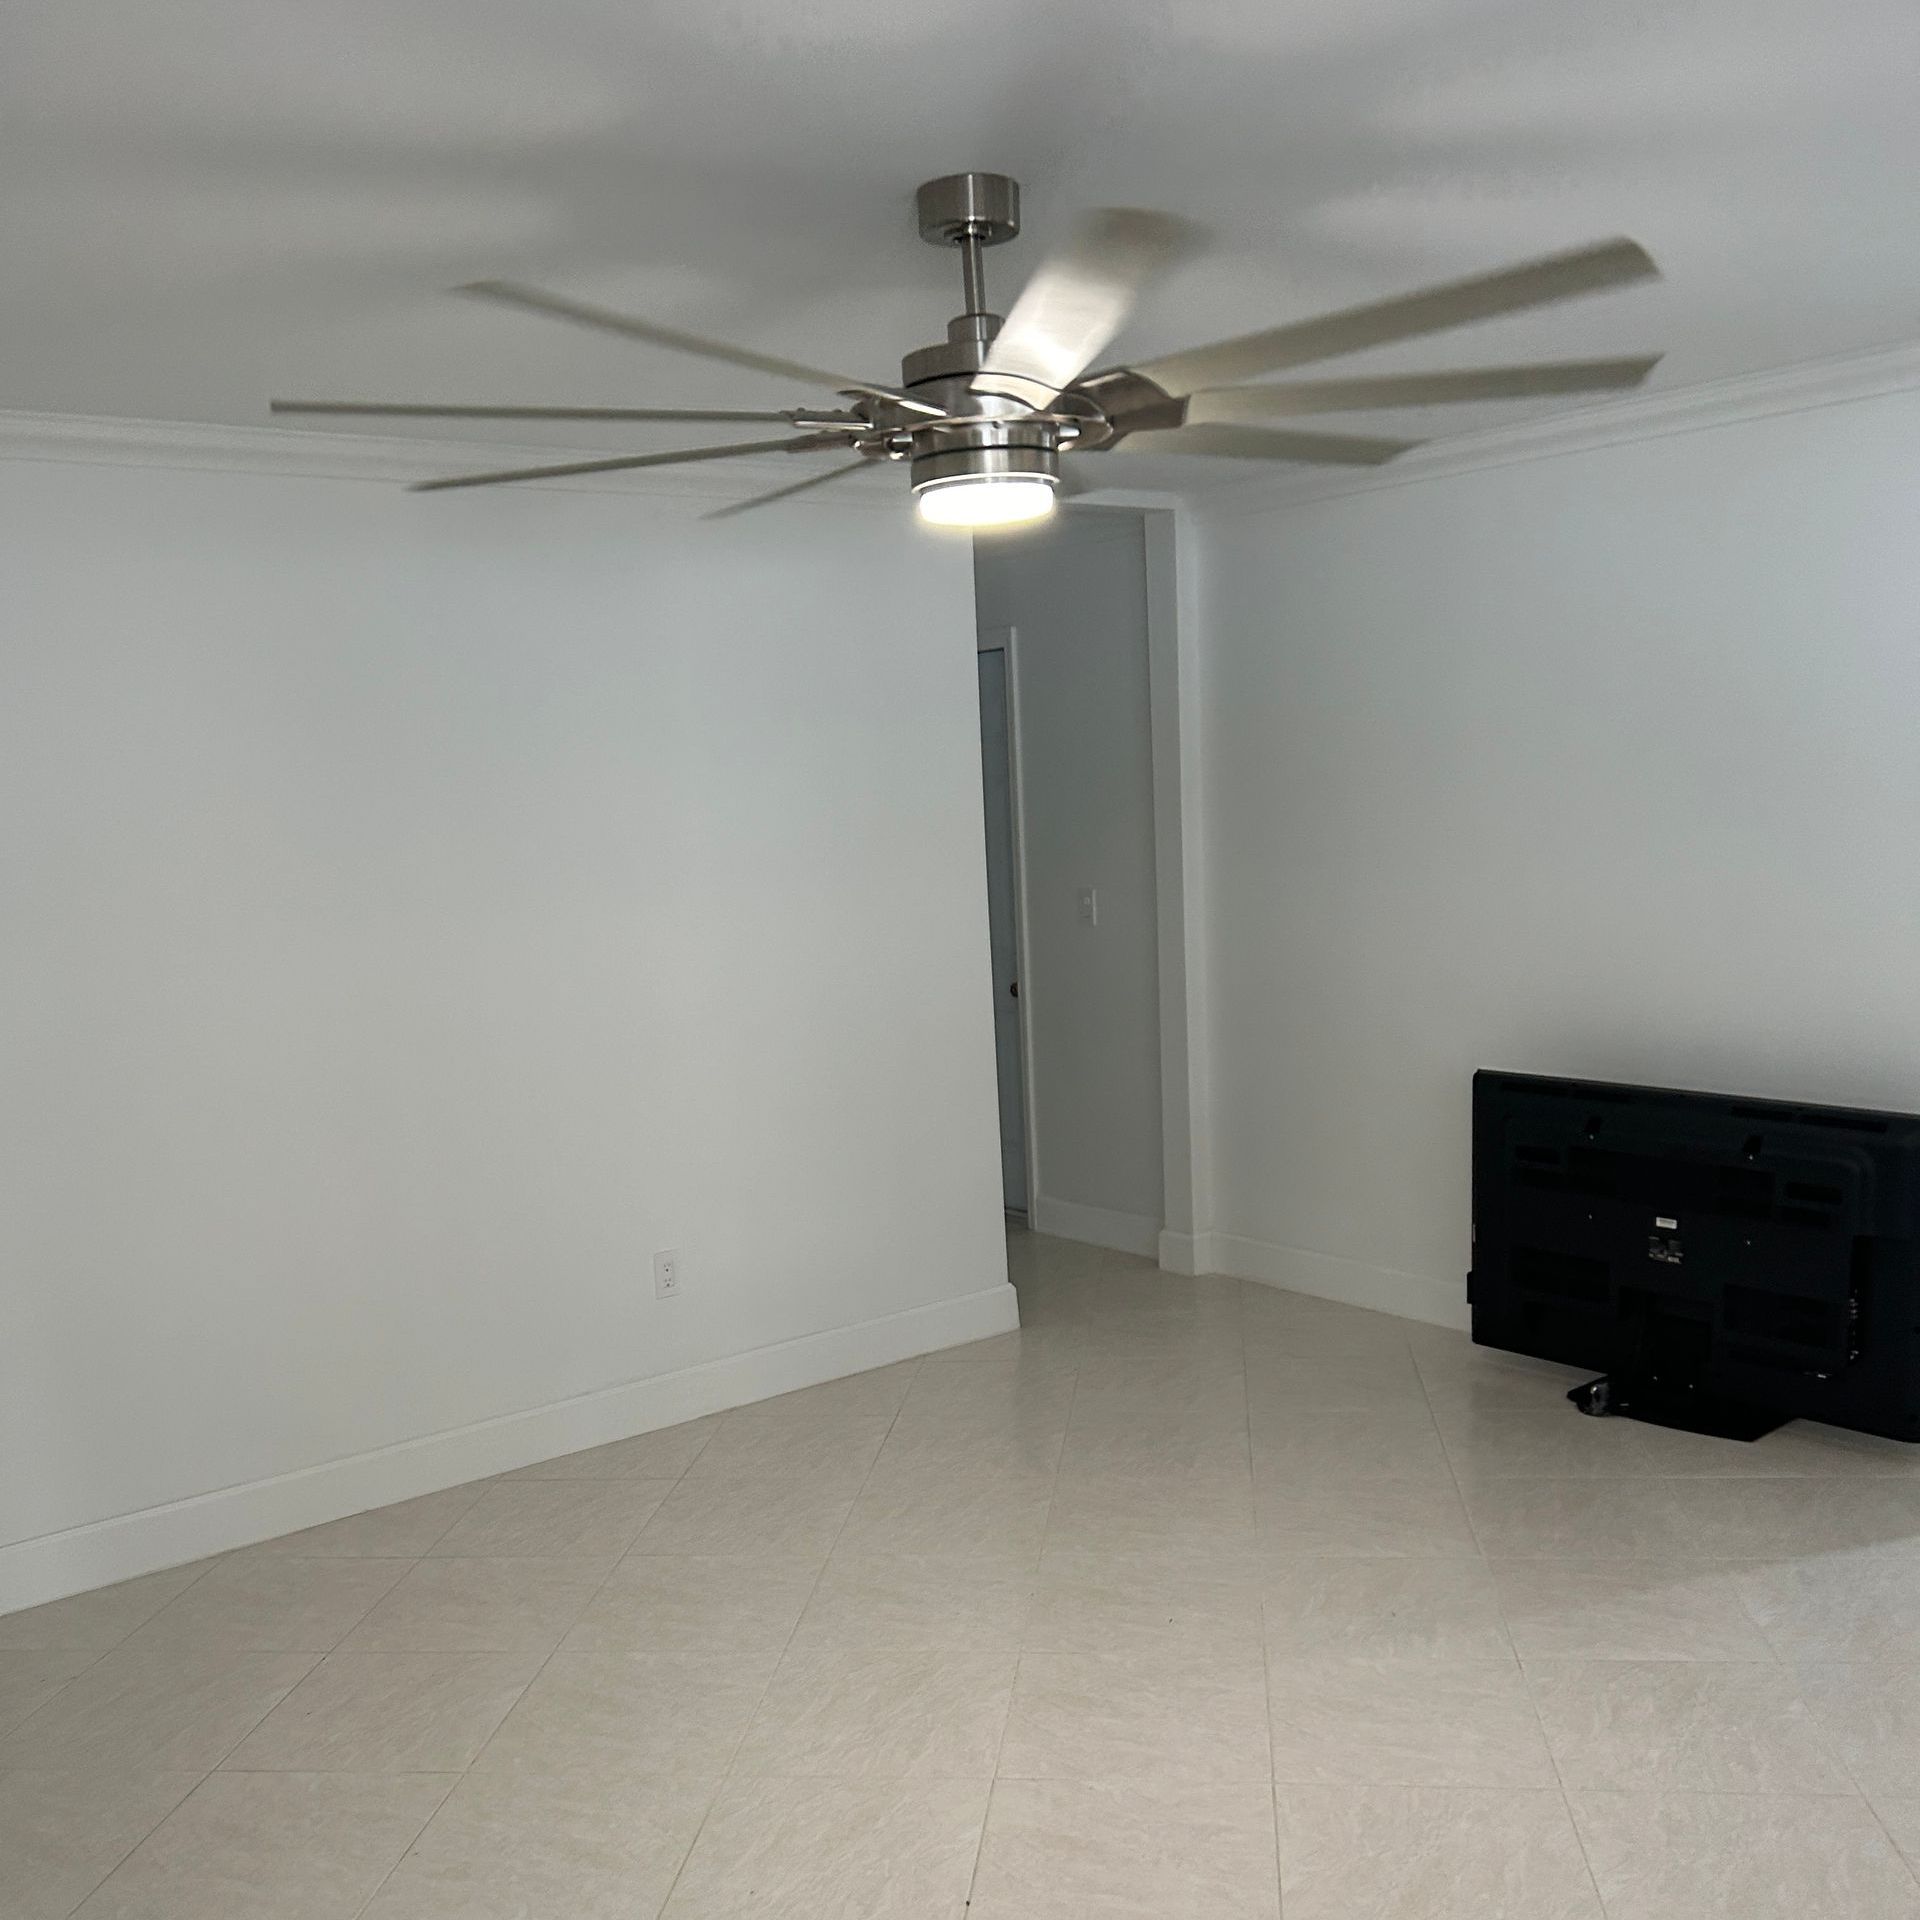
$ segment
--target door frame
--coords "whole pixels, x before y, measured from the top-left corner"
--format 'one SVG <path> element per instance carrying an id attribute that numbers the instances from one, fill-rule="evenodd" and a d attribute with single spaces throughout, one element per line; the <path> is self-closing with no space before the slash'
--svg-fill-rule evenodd
<path id="1" fill-rule="evenodd" d="M 998 651 L 1004 653 L 1007 701 L 1009 793 L 1013 867 L 1014 943 L 1019 985 L 1016 1026 L 1020 1056 L 1021 1103 L 1028 1220 L 1040 1189 L 1031 1015 L 1031 974 L 1028 936 L 1029 904 L 1024 815 L 1024 768 L 1017 627 L 976 629 L 976 654 Z"/>

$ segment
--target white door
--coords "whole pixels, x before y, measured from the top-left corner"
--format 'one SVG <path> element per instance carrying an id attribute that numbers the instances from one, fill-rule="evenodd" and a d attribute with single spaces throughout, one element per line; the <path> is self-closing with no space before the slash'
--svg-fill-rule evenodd
<path id="1" fill-rule="evenodd" d="M 995 1040 L 1005 1209 L 1024 1216 L 1028 1209 L 1024 1069 L 1019 999 L 1019 898 L 1008 650 L 1001 646 L 977 652 Z"/>

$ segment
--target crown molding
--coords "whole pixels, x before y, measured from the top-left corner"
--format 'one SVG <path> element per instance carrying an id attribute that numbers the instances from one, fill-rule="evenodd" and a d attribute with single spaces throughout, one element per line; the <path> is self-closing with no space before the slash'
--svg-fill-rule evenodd
<path id="1" fill-rule="evenodd" d="M 1438 439 L 1377 469 L 1291 471 L 1190 496 L 1186 505 L 1212 521 L 1264 516 L 1295 505 L 1413 485 L 1485 469 L 1586 452 L 1615 445 L 1874 399 L 1920 388 L 1920 345 L 1906 344 L 1618 399 L 1476 433 Z"/>

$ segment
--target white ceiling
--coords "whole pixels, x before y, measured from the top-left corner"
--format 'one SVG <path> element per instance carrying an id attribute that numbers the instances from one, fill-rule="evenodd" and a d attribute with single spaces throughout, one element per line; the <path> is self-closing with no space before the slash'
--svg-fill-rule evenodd
<path id="1" fill-rule="evenodd" d="M 1920 333 L 1920 7 L 1902 0 L 815 0 L 9 0 L 0 39 L 0 408 L 262 424 L 269 394 L 584 404 L 819 404 L 777 382 L 446 297 L 444 288 L 479 276 L 527 279 L 744 343 L 893 378 L 903 350 L 937 339 L 958 303 L 956 263 L 914 236 L 910 192 L 922 177 L 972 166 L 1013 172 L 1025 185 L 1027 234 L 989 259 L 999 307 L 1067 213 L 1093 203 L 1158 205 L 1206 224 L 1213 249 L 1160 292 L 1109 358 L 1167 350 L 1623 231 L 1647 244 L 1667 272 L 1663 283 L 1344 362 L 1341 370 L 1667 348 L 1656 382 L 1672 385 L 1907 340 Z M 1126 483 L 1182 487 L 1248 476 L 1238 463 L 1133 457 Z M 708 429 L 565 427 L 556 444 L 624 449 L 685 443 Z M 1355 428 L 1458 432 L 1515 417 L 1522 407 L 1351 419 Z"/>

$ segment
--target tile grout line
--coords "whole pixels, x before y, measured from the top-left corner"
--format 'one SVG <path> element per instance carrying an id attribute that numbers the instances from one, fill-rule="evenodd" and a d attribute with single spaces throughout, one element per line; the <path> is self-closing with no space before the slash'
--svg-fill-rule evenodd
<path id="1" fill-rule="evenodd" d="M 775 1655 L 766 1682 L 749 1713 L 743 1719 L 740 1732 L 719 1775 L 713 1791 L 659 1905 L 646 1920 L 660 1920 L 667 1910 L 724 1790 L 734 1781 L 738 1755 L 744 1746 L 787 1657 L 800 1626 L 810 1608 L 855 1509 L 918 1380 L 925 1356 L 916 1356 L 913 1373 L 881 1439 L 881 1443 L 860 1482 L 784 1642 Z"/>
<path id="2" fill-rule="evenodd" d="M 1265 1580 L 1256 1600 L 1260 1629 L 1262 1679 L 1269 1753 L 1268 1805 L 1274 1844 L 1276 1915 L 1283 1919 L 1286 1902 L 1278 1807 L 1278 1770 L 1273 1738 L 1273 1698 L 1270 1643 L 1267 1629 Z M 1243 1395 L 1247 1412 L 1247 1432 L 1250 1486 L 1252 1490 L 1256 1562 L 1260 1555 L 1259 1504 L 1257 1482 L 1254 1475 L 1251 1414 L 1252 1392 L 1247 1350 L 1247 1283 L 1242 1280 L 1238 1299 Z"/>
<path id="3" fill-rule="evenodd" d="M 1594 1897 L 1596 1912 L 1605 1917 L 1610 1913 L 1571 1803 L 1567 1786 L 1538 1702 L 1533 1682 L 1513 1636 L 1507 1606 L 1481 1537 L 1451 1449 L 1438 1422 L 1427 1377 L 1414 1353 L 1414 1364 L 1429 1411 L 1439 1435 L 1460 1508 L 1474 1542 L 1480 1565 L 1486 1570 L 1509 1651 L 1553 1771 L 1563 1812 L 1574 1838 Z"/>
<path id="4" fill-rule="evenodd" d="M 174 1605 L 200 1584 L 227 1555 L 223 1554 L 209 1557 L 191 1581 L 176 1594 L 172 1595 L 150 1614 L 109 1645 L 96 1650 L 91 1661 L 61 1682 L 49 1696 L 19 1721 L 6 1729 L 4 1739 L 10 1741 L 29 1726 L 40 1714 L 48 1710 L 70 1686 L 93 1670 L 111 1654 L 120 1651 L 135 1635 L 154 1623 Z M 62 1598 L 81 1598 L 92 1592 L 105 1590 L 95 1589 Z M 92 1650 L 82 1647 L 72 1651 L 85 1652 Z M 156 1573 L 170 1571 L 174 1569 L 156 1569 Z M 145 1574 L 134 1578 L 149 1578 L 154 1576 Z M 60 1600 L 43 1604 L 58 1605 Z M 57 1647 L 48 1651 L 64 1651 Z"/>
<path id="5" fill-rule="evenodd" d="M 963 1911 L 970 1911 L 976 1893 L 986 1834 L 999 1781 L 999 1771 L 1026 1650 L 1027 1615 L 1022 1617 L 1021 1646 L 1015 1650 L 1013 1676 L 998 1741 L 971 1872 Z M 1055 1456 L 1046 1523 L 1042 1527 L 1041 1543 L 1034 1571 L 1029 1577 L 1029 1612 L 1041 1577 L 1060 1476 L 1060 1469 L 1078 1390 L 1081 1366 L 1075 1362 L 1059 1452 Z"/>
<path id="6" fill-rule="evenodd" d="M 584 1600 L 571 1625 L 560 1634 L 552 1647 L 517 1693 L 498 1723 L 464 1768 L 458 1771 L 458 1775 L 439 1802 L 396 1859 L 369 1894 L 367 1898 L 354 1912 L 353 1920 L 361 1920 L 379 1897 L 400 1867 L 412 1856 L 422 1838 L 445 1807 L 448 1801 L 466 1779 L 491 1745 L 502 1727 L 544 1672 L 560 1649 L 571 1630 L 592 1606 L 627 1556 L 648 1522 L 643 1521 L 632 1542 L 614 1559 L 601 1580 Z M 492 1487 L 505 1483 L 512 1476 L 508 1475 L 490 1476 L 482 1485 L 481 1493 L 470 1506 L 452 1520 L 444 1531 L 436 1537 L 432 1545 L 437 1546 L 479 1502 Z M 715 1416 L 715 1425 L 678 1475 L 669 1478 L 669 1491 L 678 1485 L 710 1443 L 717 1428 L 720 1416 Z M 616 1476 L 634 1480 L 649 1479 L 667 1479 L 667 1476 L 635 1476 Z M 540 1482 L 529 1482 L 526 1484 L 559 1485 L 571 1484 L 565 1480 Z M 416 1565 L 423 1563 L 432 1553 L 431 1546 Z M 443 1556 L 448 1561 L 456 1560 L 459 1556 Z M 513 1558 L 518 1556 L 484 1556 L 488 1557 Z M 658 1504 L 663 1504 L 667 1496 L 663 1494 L 662 1501 Z M 567 1458 L 565 1454 L 553 1458 Z M 626 1437 L 637 1439 L 640 1435 Z M 592 1449 L 579 1449 L 578 1451 L 589 1451 Z M 545 1461 L 533 1464 L 547 1464 Z M 350 1628 L 349 1634 L 356 1629 Z M 658 1505 L 653 1511 L 658 1512 Z"/>

